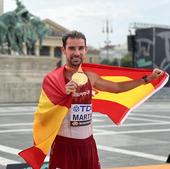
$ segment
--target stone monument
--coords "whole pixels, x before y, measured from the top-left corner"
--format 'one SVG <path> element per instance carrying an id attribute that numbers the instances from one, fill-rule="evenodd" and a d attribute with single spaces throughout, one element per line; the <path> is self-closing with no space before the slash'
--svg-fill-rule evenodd
<path id="1" fill-rule="evenodd" d="M 34 44 L 37 40 L 42 43 L 43 38 L 47 35 L 49 30 L 47 25 L 43 22 L 37 17 L 31 14 L 19 0 L 16 0 L 17 7 L 14 11 L 6 12 L 8 13 L 3 13 L 3 0 L 0 0 L 0 11 L 3 15 L 0 15 L 0 48 L 1 52 L 7 49 L 11 55 L 3 54 L 3 56 L 0 52 L 0 104 L 19 103 L 37 103 L 40 95 L 41 87 L 42 80 L 45 74 L 55 68 L 59 58 L 43 57 L 38 56 L 34 57 L 35 56 L 20 55 L 23 53 L 22 49 L 22 45 L 27 45 L 27 48 L 32 48 Z M 12 52 L 15 52 L 19 55 L 12 55 L 11 51 Z"/>
<path id="2" fill-rule="evenodd" d="M 40 45 L 41 46 L 43 38 L 50 33 L 50 29 L 47 24 L 40 20 L 40 18 L 30 13 L 26 8 L 21 2 L 20 0 L 16 0 L 16 3 L 17 7 L 15 10 L 4 13 L 0 16 L 0 44 L 1 48 L 0 53 L 4 53 L 4 48 L 6 48 L 8 53 L 8 54 L 12 54 L 12 51 L 18 54 L 18 55 L 22 55 L 24 54 L 23 49 L 23 45 L 26 45 L 28 52 L 32 50 L 33 50 L 34 47 L 36 42 L 39 41 Z M 1 0 L 0 2 L 2 7 L 1 11 L 3 11 L 3 1 Z"/>

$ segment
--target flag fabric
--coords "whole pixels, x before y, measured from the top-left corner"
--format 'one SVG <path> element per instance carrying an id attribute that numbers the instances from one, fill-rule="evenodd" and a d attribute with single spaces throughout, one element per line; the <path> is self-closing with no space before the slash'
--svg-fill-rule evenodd
<path id="1" fill-rule="evenodd" d="M 93 98 L 92 103 L 93 107 L 93 111 L 98 112 L 100 112 L 104 114 L 107 114 L 116 125 L 123 123 L 123 122 L 131 111 L 145 101 L 165 85 L 168 80 L 169 76 L 165 71 L 163 75 L 163 76 L 160 77 L 147 84 L 145 84 L 128 91 L 116 94 L 115 93 L 111 93 L 99 91 L 98 92 Z M 143 76 L 151 74 L 152 70 L 150 69 L 140 69 L 111 66 L 106 65 L 92 64 L 94 65 L 88 64 L 84 64 L 83 66 L 83 70 L 86 71 L 91 71 L 96 73 L 104 79 L 109 80 L 115 82 L 119 82 L 142 78 Z"/>
<path id="2" fill-rule="evenodd" d="M 37 108 L 34 115 L 33 134 L 34 145 L 31 147 L 20 152 L 19 155 L 34 169 L 40 169 L 43 163 L 45 158 L 48 153 L 55 138 L 59 130 L 63 120 L 67 113 L 71 105 L 71 95 L 67 95 L 65 89 L 64 65 L 63 67 L 54 70 L 46 75 L 43 81 L 41 94 Z M 93 111 L 103 113 L 108 115 L 112 120 L 115 124 L 119 125 L 124 121 L 128 114 L 132 110 L 143 102 L 162 87 L 164 86 L 168 79 L 168 75 L 165 71 L 164 75 L 150 83 L 138 87 L 129 91 L 117 94 L 99 91 L 92 99 Z M 138 69 L 118 67 L 94 64 L 83 64 L 82 67 L 84 71 L 91 71 L 95 72 L 100 76 L 105 79 L 116 82 L 138 79 L 145 75 L 151 74 L 152 70 L 142 69 Z"/>
<path id="3" fill-rule="evenodd" d="M 69 108 L 71 104 L 71 96 L 67 96 L 65 90 L 65 81 L 63 72 L 64 68 L 65 67 L 61 67 L 61 68 L 55 70 L 51 72 L 44 78 L 42 86 L 42 90 L 38 105 L 36 111 L 34 115 L 33 134 L 34 146 L 20 152 L 19 155 L 34 169 L 40 169 L 43 163 L 45 158 L 48 153 L 51 146 L 57 134 L 63 120 L 68 111 Z"/>

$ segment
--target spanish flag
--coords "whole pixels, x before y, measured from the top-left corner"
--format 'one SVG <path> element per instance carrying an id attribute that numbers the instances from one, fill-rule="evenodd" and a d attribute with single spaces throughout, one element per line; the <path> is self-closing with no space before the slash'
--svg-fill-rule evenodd
<path id="1" fill-rule="evenodd" d="M 39 103 L 37 107 L 36 111 L 34 114 L 33 135 L 34 146 L 20 152 L 19 155 L 34 169 L 40 169 L 43 163 L 45 158 L 48 153 L 53 142 L 60 128 L 62 122 L 65 116 L 66 115 L 71 104 L 71 95 L 66 95 L 65 88 L 64 67 L 61 67 L 61 68 L 53 70 L 53 71 L 46 75 L 43 81 L 41 94 L 40 96 Z"/>
<path id="2" fill-rule="evenodd" d="M 63 120 L 67 113 L 71 105 L 71 95 L 67 95 L 65 89 L 64 66 L 54 70 L 46 75 L 43 81 L 41 94 L 38 105 L 36 111 L 34 115 L 33 134 L 33 138 L 34 144 L 33 146 L 20 152 L 19 155 L 34 169 L 40 169 L 43 163 L 45 158 L 48 153 L 55 138 L 59 130 Z M 145 85 L 142 85 L 130 91 L 124 92 L 118 94 L 99 91 L 93 98 L 93 111 L 102 113 L 106 114 L 111 118 L 114 123 L 118 125 L 122 123 L 130 112 L 162 87 L 163 87 L 168 80 L 168 74 L 165 72 L 163 76 L 152 82 Z M 116 82 L 138 79 L 145 75 L 149 75 L 153 70 L 127 68 L 108 66 L 104 65 L 90 64 L 83 64 L 82 67 L 84 71 L 91 71 L 95 72 L 105 79 Z"/>
<path id="3" fill-rule="evenodd" d="M 94 112 L 100 112 L 104 114 L 107 114 L 116 125 L 123 123 L 123 122 L 131 111 L 148 99 L 150 97 L 167 83 L 169 76 L 165 71 L 163 75 L 164 76 L 162 76 L 155 80 L 150 83 L 142 85 L 131 90 L 117 94 L 99 91 L 98 92 L 93 98 L 93 102 L 92 103 Z M 96 73 L 102 77 L 104 79 L 115 82 L 121 82 L 135 79 L 139 79 L 144 76 L 147 75 L 151 74 L 152 70 L 150 69 L 137 69 L 133 68 L 117 67 L 102 65 L 92 64 L 94 65 L 88 64 L 84 64 L 84 71 L 92 71 Z"/>

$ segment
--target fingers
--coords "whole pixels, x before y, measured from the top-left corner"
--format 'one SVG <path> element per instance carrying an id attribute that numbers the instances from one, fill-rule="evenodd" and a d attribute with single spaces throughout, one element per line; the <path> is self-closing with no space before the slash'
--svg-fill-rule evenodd
<path id="1" fill-rule="evenodd" d="M 98 90 L 97 91 L 94 87 L 92 90 L 92 96 L 94 96 L 99 93 Z"/>
<path id="2" fill-rule="evenodd" d="M 154 72 L 152 73 L 155 77 L 159 77 L 159 76 L 163 75 L 164 72 L 161 70 L 156 68 L 152 71 Z"/>
<path id="3" fill-rule="evenodd" d="M 74 93 L 75 92 L 77 88 L 77 84 L 73 81 L 72 80 L 68 82 L 65 87 L 66 89 L 66 94 Z"/>
<path id="4" fill-rule="evenodd" d="M 148 81 L 150 81 L 154 80 L 163 75 L 164 71 L 163 71 L 159 69 L 155 68 L 152 72 L 151 75 L 148 76 Z"/>

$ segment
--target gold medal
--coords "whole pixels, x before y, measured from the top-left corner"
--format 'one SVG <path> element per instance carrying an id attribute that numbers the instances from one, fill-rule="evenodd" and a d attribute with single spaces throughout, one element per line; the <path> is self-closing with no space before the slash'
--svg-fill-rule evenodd
<path id="1" fill-rule="evenodd" d="M 72 75 L 72 80 L 79 86 L 83 85 L 87 83 L 88 79 L 86 75 L 87 74 L 85 74 L 82 72 L 77 72 Z"/>

